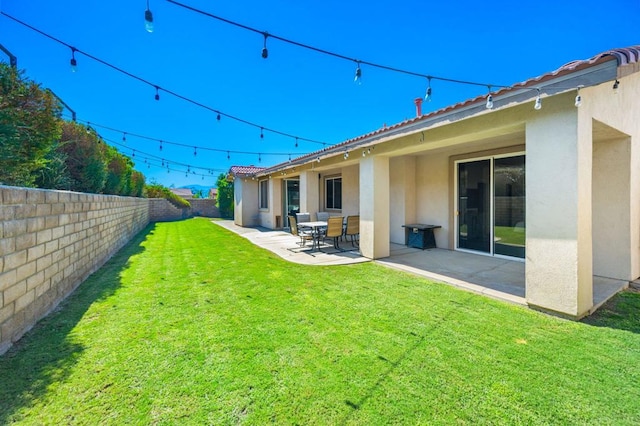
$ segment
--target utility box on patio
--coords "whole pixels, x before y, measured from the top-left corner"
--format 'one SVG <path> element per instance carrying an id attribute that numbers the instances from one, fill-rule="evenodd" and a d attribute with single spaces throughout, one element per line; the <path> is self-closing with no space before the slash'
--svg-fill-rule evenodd
<path id="1" fill-rule="evenodd" d="M 409 247 L 418 248 L 423 250 L 429 248 L 436 248 L 436 243 L 433 229 L 442 228 L 438 225 L 418 224 L 407 224 L 402 226 L 405 228 L 405 244 Z"/>

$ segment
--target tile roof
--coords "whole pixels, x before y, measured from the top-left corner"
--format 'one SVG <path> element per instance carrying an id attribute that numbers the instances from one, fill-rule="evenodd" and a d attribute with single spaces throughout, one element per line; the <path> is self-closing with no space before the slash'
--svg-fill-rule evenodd
<path id="1" fill-rule="evenodd" d="M 267 168 L 254 166 L 253 165 L 251 166 L 232 166 L 230 169 L 230 173 L 235 176 L 248 175 L 252 175 L 260 172 L 266 169 Z"/>
<path id="2" fill-rule="evenodd" d="M 501 89 L 493 93 L 495 97 L 517 89 L 529 88 L 533 89 L 537 84 L 593 66 L 613 59 L 617 59 L 618 67 L 640 62 L 640 44 L 624 48 L 619 48 L 606 51 L 584 60 L 574 60 L 553 71 Z M 398 129 L 408 125 L 432 118 L 477 103 L 484 103 L 486 99 L 486 93 L 478 96 L 414 118 L 408 119 L 390 126 L 384 126 L 376 130 L 302 156 L 292 160 L 298 164 L 306 162 L 305 160 L 313 159 L 329 151 L 334 151 L 338 148 L 378 135 Z M 262 171 L 280 170 L 286 163 L 281 163 L 268 168 L 263 168 Z"/>

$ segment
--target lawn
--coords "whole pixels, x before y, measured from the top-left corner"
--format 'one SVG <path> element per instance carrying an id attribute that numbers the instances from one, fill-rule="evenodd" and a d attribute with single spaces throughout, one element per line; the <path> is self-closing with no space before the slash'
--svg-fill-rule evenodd
<path id="1" fill-rule="evenodd" d="M 372 263 L 331 267 L 292 265 L 203 218 L 184 221 L 151 225 L 78 289 L 60 309 L 45 319 L 0 359 L 0 424 L 268 424 L 559 424 L 640 424 L 640 294 L 628 293 L 587 323 L 567 321 L 428 281 Z"/>

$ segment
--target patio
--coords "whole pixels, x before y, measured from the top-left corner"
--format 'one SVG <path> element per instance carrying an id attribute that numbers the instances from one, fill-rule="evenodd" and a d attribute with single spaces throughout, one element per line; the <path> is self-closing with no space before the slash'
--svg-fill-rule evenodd
<path id="1" fill-rule="evenodd" d="M 390 257 L 374 261 L 379 264 L 411 273 L 436 281 L 445 283 L 493 298 L 521 305 L 527 305 L 525 294 L 525 262 L 444 249 L 434 249 L 422 250 L 391 243 Z M 256 245 L 266 249 L 291 262 L 310 265 L 344 265 L 372 261 L 360 254 L 357 248 L 353 248 L 348 241 L 341 244 L 347 251 L 339 252 L 328 246 L 323 246 L 322 251 L 311 251 L 309 247 L 299 247 L 300 238 L 281 230 L 271 230 L 261 227 L 239 227 L 230 220 L 215 220 L 214 223 L 246 238 Z M 593 276 L 593 312 L 605 302 L 619 291 L 627 287 L 627 282 L 603 277 Z"/>

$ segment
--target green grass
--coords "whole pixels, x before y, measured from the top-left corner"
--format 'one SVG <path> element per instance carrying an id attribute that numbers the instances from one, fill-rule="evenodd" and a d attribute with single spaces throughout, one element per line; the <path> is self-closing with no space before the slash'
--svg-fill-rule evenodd
<path id="1" fill-rule="evenodd" d="M 79 288 L 58 311 L 46 318 L 0 359 L 0 424 L 268 424 L 563 424 L 640 424 L 640 338 L 638 320 L 625 317 L 624 309 L 592 320 L 592 324 L 567 321 L 432 282 L 370 263 L 335 267 L 312 267 L 291 264 L 202 218 L 154 225 L 141 234 Z M 629 315 L 637 318 L 638 294 L 629 294 Z"/>
<path id="2" fill-rule="evenodd" d="M 504 244 L 515 245 L 525 247 L 525 232 L 524 228 L 516 229 L 515 227 L 499 226 L 494 226 L 494 238 Z"/>

